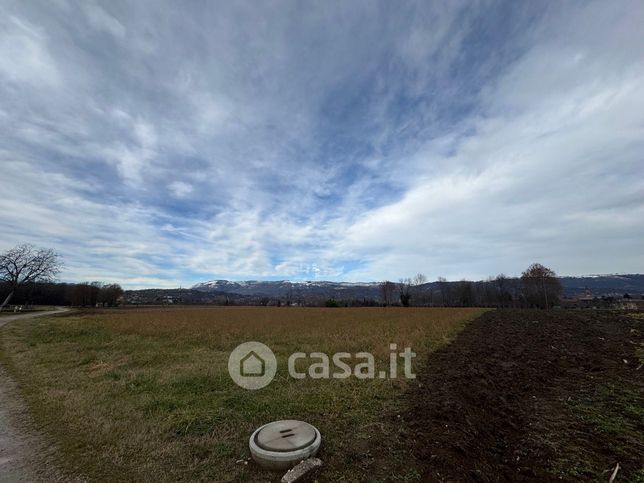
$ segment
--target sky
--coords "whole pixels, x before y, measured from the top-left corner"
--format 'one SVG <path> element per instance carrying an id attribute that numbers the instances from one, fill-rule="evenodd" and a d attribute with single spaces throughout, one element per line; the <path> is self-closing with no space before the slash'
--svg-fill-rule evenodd
<path id="1" fill-rule="evenodd" d="M 60 280 L 117 282 L 128 288 L 189 286 L 210 279 L 378 281 L 423 273 L 430 279 L 482 279 L 500 272 L 516 276 L 532 262 L 541 262 L 562 275 L 644 272 L 644 2 L 636 1 L 439 1 L 136 1 L 0 0 L 0 251 L 25 242 L 57 250 L 65 261 Z"/>

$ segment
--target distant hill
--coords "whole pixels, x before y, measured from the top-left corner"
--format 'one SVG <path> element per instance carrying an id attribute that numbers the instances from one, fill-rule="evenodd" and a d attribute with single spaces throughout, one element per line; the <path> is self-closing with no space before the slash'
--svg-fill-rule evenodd
<path id="1" fill-rule="evenodd" d="M 279 297 L 292 299 L 316 297 L 321 298 L 352 299 L 377 298 L 379 293 L 379 282 L 360 283 L 317 281 L 294 282 L 288 281 L 242 281 L 238 282 L 223 280 L 215 280 L 194 285 L 192 289 L 197 291 L 213 293 L 222 292 L 247 296 L 263 296 L 272 298 Z"/>
<path id="2" fill-rule="evenodd" d="M 594 295 L 609 295 L 629 293 L 631 295 L 640 295 L 644 294 L 644 275 L 638 274 L 631 274 L 627 275 L 600 275 L 577 277 L 562 277 L 560 278 L 565 295 L 570 296 L 588 290 Z"/>
<path id="3" fill-rule="evenodd" d="M 318 281 L 295 282 L 289 281 L 240 281 L 214 280 L 197 284 L 189 289 L 159 289 L 129 290 L 125 292 L 125 301 L 130 304 L 225 304 L 229 303 L 254 305 L 280 302 L 322 305 L 329 299 L 340 301 L 360 301 L 364 304 L 375 304 L 381 301 L 380 282 L 359 283 Z M 641 298 L 644 294 L 644 275 L 634 274 L 630 275 L 604 275 L 560 278 L 565 298 L 589 292 L 596 296 L 623 295 L 627 293 L 635 298 Z M 462 282 L 454 281 L 442 286 L 437 282 L 431 282 L 415 287 L 414 303 L 420 300 L 436 300 L 442 289 L 457 293 Z M 485 281 L 471 282 L 474 290 L 484 294 L 487 290 Z M 508 288 L 519 285 L 519 279 L 510 279 L 508 283 Z"/>
<path id="4" fill-rule="evenodd" d="M 287 281 L 240 281 L 214 280 L 193 285 L 192 289 L 200 292 L 237 294 L 247 296 L 288 297 L 294 298 L 312 296 L 341 299 L 347 299 L 380 298 L 379 282 L 359 283 L 316 281 L 295 282 Z M 644 275 L 633 274 L 631 275 L 599 275 L 575 277 L 560 277 L 561 282 L 564 292 L 564 296 L 570 297 L 588 290 L 597 296 L 629 293 L 633 295 L 644 295 Z M 440 289 L 438 282 L 430 282 L 419 287 L 422 292 L 436 291 Z M 460 282 L 448 282 L 454 284 Z"/>

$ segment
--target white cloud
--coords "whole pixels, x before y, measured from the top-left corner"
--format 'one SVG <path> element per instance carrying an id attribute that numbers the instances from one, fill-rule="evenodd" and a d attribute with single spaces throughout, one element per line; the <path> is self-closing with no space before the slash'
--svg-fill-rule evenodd
<path id="1" fill-rule="evenodd" d="M 174 181 L 168 185 L 168 188 L 173 195 L 178 198 L 184 198 L 189 195 L 193 192 L 193 186 L 188 183 L 180 181 Z"/>
<path id="2" fill-rule="evenodd" d="M 56 247 L 66 256 L 66 279 L 99 279 L 137 285 L 188 284 L 201 278 L 328 278 L 358 280 L 393 279 L 421 271 L 430 276 L 483 277 L 497 272 L 516 273 L 536 259 L 564 273 L 642 271 L 643 201 L 644 49 L 640 40 L 644 9 L 638 2 L 557 4 L 547 9 L 508 1 L 501 19 L 485 4 L 390 4 L 326 3 L 312 5 L 223 3 L 196 11 L 170 3 L 155 7 L 155 16 L 144 1 L 126 5 L 89 3 L 63 11 L 53 2 L 37 6 L 24 2 L 8 7 L 0 35 L 0 188 L 1 249 L 25 241 Z"/>
<path id="3" fill-rule="evenodd" d="M 122 23 L 113 16 L 109 14 L 101 7 L 97 4 L 90 1 L 81 2 L 81 7 L 91 25 L 95 28 L 109 33 L 115 37 L 120 38 L 124 38 L 126 34 L 126 29 Z"/>
<path id="4" fill-rule="evenodd" d="M 0 64 L 0 74 L 7 80 L 13 83 L 26 83 L 39 87 L 53 87 L 59 84 L 60 80 L 59 70 L 53 57 L 47 47 L 48 39 L 42 29 L 25 20 L 9 14 L 4 20 L 0 20 Z"/>
<path id="5" fill-rule="evenodd" d="M 563 273 L 586 273 L 590 271 L 629 272 L 641 270 L 642 262 L 634 236 L 644 236 L 644 227 L 634 222 L 644 214 L 644 205 L 633 198 L 644 183 L 635 173 L 641 170 L 641 151 L 644 145 L 641 129 L 644 118 L 644 66 L 640 55 L 628 60 L 616 74 L 609 50 L 612 37 L 623 33 L 606 29 L 595 33 L 594 52 L 588 62 L 570 52 L 564 39 L 558 42 L 550 39 L 527 52 L 486 92 L 485 109 L 472 125 L 473 134 L 462 141 L 453 156 L 441 159 L 441 148 L 428 144 L 421 158 L 437 160 L 442 169 L 422 175 L 400 201 L 374 210 L 350 228 L 341 248 L 351 254 L 368 253 L 370 257 L 368 268 L 357 276 L 372 275 L 389 276 L 393 273 L 412 273 L 419 270 L 438 275 L 485 277 L 494 270 L 516 273 L 533 260 L 546 260 Z M 617 256 L 614 249 L 625 244 L 630 246 L 629 252 Z M 596 38 L 605 35 L 604 50 Z"/>

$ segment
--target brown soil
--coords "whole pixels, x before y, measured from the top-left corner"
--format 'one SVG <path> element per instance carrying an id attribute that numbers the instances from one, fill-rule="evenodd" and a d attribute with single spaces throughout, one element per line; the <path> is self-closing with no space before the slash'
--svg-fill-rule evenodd
<path id="1" fill-rule="evenodd" d="M 607 481 L 617 462 L 622 466 L 616 481 L 644 481 L 644 369 L 641 361 L 644 344 L 644 325 L 642 320 L 624 314 L 586 311 L 508 311 L 490 312 L 468 325 L 452 344 L 430 355 L 426 368 L 418 377 L 419 384 L 410 393 L 411 410 L 405 419 L 412 427 L 416 456 L 421 463 L 423 478 L 428 481 L 515 481 L 584 480 Z"/>

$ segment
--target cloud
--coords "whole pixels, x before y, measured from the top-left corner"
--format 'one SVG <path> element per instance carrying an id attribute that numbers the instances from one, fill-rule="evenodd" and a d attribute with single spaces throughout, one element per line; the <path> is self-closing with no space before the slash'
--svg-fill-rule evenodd
<path id="1" fill-rule="evenodd" d="M 270 6 L 253 2 L 219 3 L 198 10 L 169 3 L 84 3 L 80 9 L 66 8 L 64 3 L 16 3 L 7 8 L 0 33 L 0 188 L 0 250 L 25 241 L 58 248 L 66 259 L 65 279 L 119 281 L 129 286 L 183 286 L 208 278 L 320 278 L 356 280 L 395 279 L 418 272 L 455 278 L 517 273 L 537 259 L 564 274 L 644 271 L 641 251 L 644 179 L 641 175 L 644 115 L 644 54 L 639 32 L 644 10 L 638 2 L 590 2 L 547 5 L 492 1 L 476 3 L 327 2 L 305 6 L 293 1 Z"/>
<path id="2" fill-rule="evenodd" d="M 175 181 L 167 185 L 169 189 L 175 197 L 179 198 L 183 198 L 187 196 L 193 192 L 193 186 L 188 183 L 180 181 Z"/>
<path id="3" fill-rule="evenodd" d="M 60 82 L 60 76 L 55 61 L 47 47 L 47 36 L 41 29 L 25 20 L 10 15 L 0 21 L 0 25 L 4 33 L 0 38 L 0 72 L 9 89 L 20 83 L 27 83 L 35 87 L 53 87 Z"/>
<path id="4" fill-rule="evenodd" d="M 107 12 L 97 4 L 90 2 L 83 2 L 81 6 L 91 26 L 99 30 L 104 31 L 118 38 L 123 38 L 126 34 L 126 30 L 122 23 Z"/>

